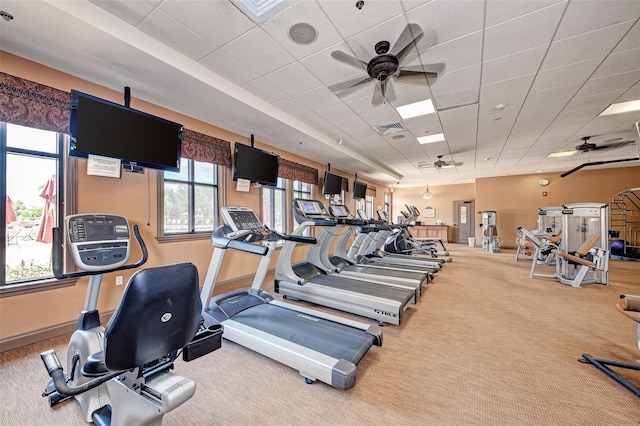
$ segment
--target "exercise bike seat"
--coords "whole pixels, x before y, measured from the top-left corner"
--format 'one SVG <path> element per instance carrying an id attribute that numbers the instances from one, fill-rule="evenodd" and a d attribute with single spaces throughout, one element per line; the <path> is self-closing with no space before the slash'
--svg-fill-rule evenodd
<path id="1" fill-rule="evenodd" d="M 104 359 L 108 370 L 127 370 L 141 366 L 165 356 L 186 346 L 195 335 L 200 321 L 201 313 L 198 272 L 195 266 L 189 262 L 144 269 L 137 272 L 131 277 L 120 304 L 105 328 L 104 341 Z"/>
<path id="2" fill-rule="evenodd" d="M 192 263 L 179 263 L 140 270 L 131 277 L 118 307 L 105 328 L 103 350 L 89 357 L 82 369 L 83 373 L 98 373 L 105 369 L 109 372 L 124 371 L 118 380 L 109 380 L 107 385 L 111 399 L 111 406 L 94 412 L 93 419 L 96 424 L 159 424 L 163 415 L 190 399 L 195 392 L 195 380 L 170 373 L 176 353 L 192 340 L 198 329 L 201 317 L 198 271 Z"/>

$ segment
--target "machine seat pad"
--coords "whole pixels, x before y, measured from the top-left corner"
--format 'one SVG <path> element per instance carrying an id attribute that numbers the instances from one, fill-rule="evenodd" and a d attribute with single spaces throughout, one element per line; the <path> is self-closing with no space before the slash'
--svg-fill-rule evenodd
<path id="1" fill-rule="evenodd" d="M 109 370 L 106 366 L 103 351 L 99 351 L 89 356 L 85 363 L 82 367 L 82 375 L 89 377 L 98 377 L 103 375 L 109 372 Z"/>
<path id="2" fill-rule="evenodd" d="M 180 263 L 139 270 L 130 279 L 120 303 L 105 330 L 104 344 L 105 362 L 110 371 L 129 370 L 152 362 L 187 345 L 195 335 L 200 321 L 201 313 L 198 272 L 192 263 Z"/>

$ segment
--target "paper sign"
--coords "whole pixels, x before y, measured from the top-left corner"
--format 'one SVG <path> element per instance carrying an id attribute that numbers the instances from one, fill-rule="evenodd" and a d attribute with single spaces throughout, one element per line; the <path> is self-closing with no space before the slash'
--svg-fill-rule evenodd
<path id="1" fill-rule="evenodd" d="M 101 176 L 105 177 L 120 178 L 121 160 L 113 158 L 100 156 L 90 154 L 88 155 L 87 174 L 91 175 Z"/>

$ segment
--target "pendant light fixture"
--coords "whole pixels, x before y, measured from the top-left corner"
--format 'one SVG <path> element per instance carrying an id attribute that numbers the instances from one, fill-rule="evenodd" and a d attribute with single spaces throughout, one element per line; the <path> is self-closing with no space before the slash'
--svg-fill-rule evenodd
<path id="1" fill-rule="evenodd" d="M 427 200 L 430 200 L 433 196 L 433 195 L 430 191 L 428 186 L 427 184 L 426 190 L 423 192 L 422 197 L 423 198 Z"/>

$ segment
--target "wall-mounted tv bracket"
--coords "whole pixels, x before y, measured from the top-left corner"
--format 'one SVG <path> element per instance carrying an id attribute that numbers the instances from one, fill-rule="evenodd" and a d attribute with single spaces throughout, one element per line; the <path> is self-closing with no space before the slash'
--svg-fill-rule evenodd
<path id="1" fill-rule="evenodd" d="M 138 173 L 143 173 L 144 171 L 142 166 L 139 166 L 134 163 L 130 163 L 126 165 L 122 165 L 122 169 L 127 172 Z M 129 86 L 124 86 L 124 106 L 130 109 L 131 94 L 131 90 Z"/>

